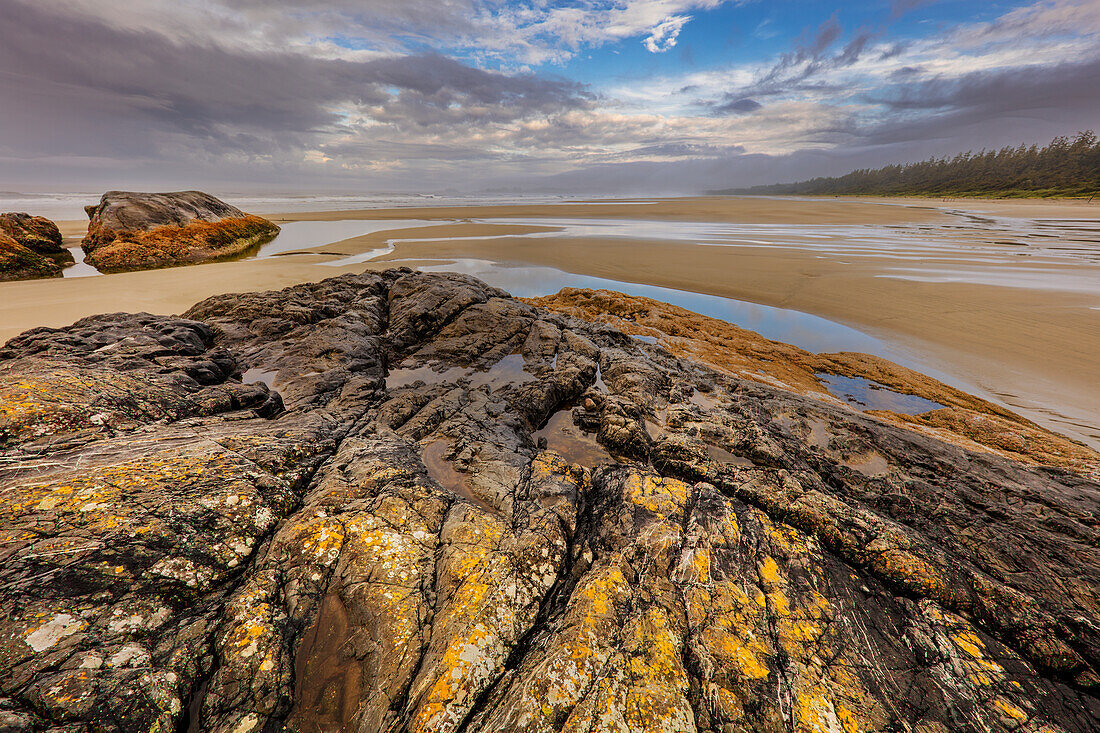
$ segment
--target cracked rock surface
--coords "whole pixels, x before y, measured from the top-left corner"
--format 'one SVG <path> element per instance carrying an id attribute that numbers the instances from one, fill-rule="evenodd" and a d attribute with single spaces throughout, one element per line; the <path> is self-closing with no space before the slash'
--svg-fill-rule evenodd
<path id="1" fill-rule="evenodd" d="M 0 349 L 0 731 L 616 731 L 1091 731 L 1100 729 L 1099 485 L 1086 473 L 972 450 L 839 405 L 734 376 L 598 324 L 530 305 L 466 276 L 395 270 L 332 279 L 273 292 L 216 296 L 178 317 L 114 314 L 86 318 L 67 328 L 29 330 Z"/>

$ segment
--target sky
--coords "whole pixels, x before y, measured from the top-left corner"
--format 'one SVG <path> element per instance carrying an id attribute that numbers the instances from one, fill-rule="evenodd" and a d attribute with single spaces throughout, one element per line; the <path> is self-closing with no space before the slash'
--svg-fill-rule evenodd
<path id="1" fill-rule="evenodd" d="M 1007 144 L 1046 143 L 1054 136 L 1100 126 L 1100 0 L 831 0 L 319 0 L 0 0 L 0 191 L 211 188 L 247 191 L 672 194 L 793 180 Z"/>

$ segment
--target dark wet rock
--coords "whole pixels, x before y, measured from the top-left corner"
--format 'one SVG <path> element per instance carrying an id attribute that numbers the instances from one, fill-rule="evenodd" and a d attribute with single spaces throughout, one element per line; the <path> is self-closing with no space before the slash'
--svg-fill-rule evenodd
<path id="1" fill-rule="evenodd" d="M 85 207 L 90 220 L 87 234 L 82 242 L 86 262 L 103 271 L 139 270 L 190 264 L 239 256 L 278 235 L 279 227 L 267 220 L 244 212 L 206 193 L 195 191 L 164 193 L 148 193 L 108 191 L 98 205 Z"/>
<path id="2" fill-rule="evenodd" d="M 23 334 L 0 349 L 0 706 L 0 727 L 13 730 L 394 731 L 1088 731 L 1100 728 L 1100 595 L 1098 591 L 1100 486 L 1085 475 L 972 451 L 838 405 L 733 377 L 630 340 L 617 331 L 523 304 L 468 277 L 396 271 L 337 278 L 275 292 L 218 296 L 177 317 L 113 314 Z M 581 446 L 566 457 L 539 445 Z"/>
<path id="3" fill-rule="evenodd" d="M 62 276 L 63 267 L 74 262 L 73 254 L 63 247 L 63 238 L 55 223 L 43 217 L 35 217 L 25 213 L 2 213 L 0 217 L 0 281 Z"/>

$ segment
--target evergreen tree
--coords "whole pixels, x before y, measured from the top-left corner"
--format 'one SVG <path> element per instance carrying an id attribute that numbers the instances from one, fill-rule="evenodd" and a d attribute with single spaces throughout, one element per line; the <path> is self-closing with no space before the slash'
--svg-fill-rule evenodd
<path id="1" fill-rule="evenodd" d="M 999 150 L 960 153 L 951 158 L 931 158 L 920 162 L 890 165 L 877 169 L 859 169 L 840 177 L 820 178 L 789 184 L 777 184 L 721 191 L 716 193 L 735 193 L 797 195 L 803 194 L 868 195 L 1005 196 L 1089 196 L 1100 194 L 1100 141 L 1092 130 L 1085 130 L 1070 137 L 1058 136 L 1042 149 L 1034 145 L 1005 146 Z"/>

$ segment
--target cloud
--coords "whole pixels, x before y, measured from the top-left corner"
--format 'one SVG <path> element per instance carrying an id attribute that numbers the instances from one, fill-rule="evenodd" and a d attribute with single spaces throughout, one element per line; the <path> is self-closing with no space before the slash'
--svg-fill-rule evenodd
<path id="1" fill-rule="evenodd" d="M 408 51 L 411 44 L 512 63 L 536 64 L 567 61 L 583 49 L 625 39 L 649 37 L 664 24 L 685 14 L 753 0 L 581 0 L 565 3 L 530 0 L 325 0 L 307 3 L 295 0 L 40 0 L 36 5 L 56 12 L 105 20 L 122 29 L 167 31 L 177 38 L 210 39 L 256 48 L 276 49 L 297 46 L 318 53 L 345 58 Z"/>
<path id="2" fill-rule="evenodd" d="M 892 0 L 891 5 L 891 18 L 896 19 L 907 13 L 925 6 L 931 5 L 939 0 Z"/>
<path id="3" fill-rule="evenodd" d="M 874 165 L 987 145 L 1046 140 L 1100 118 L 1094 79 L 1100 78 L 1100 6 L 1093 0 L 1039 0 L 984 22 L 963 23 L 928 36 L 890 37 L 889 27 L 845 29 L 837 14 L 806 30 L 785 52 L 743 63 L 697 68 L 663 58 L 659 68 L 679 67 L 679 73 L 589 87 L 545 71 L 587 49 L 610 43 L 641 43 L 653 54 L 674 48 L 685 25 L 724 0 L 319 0 L 307 4 L 296 0 L 0 0 L 0 121 L 0 179 L 19 189 L 24 181 L 67 181 L 75 175 L 116 187 L 136 178 L 177 181 L 191 176 L 294 185 L 407 188 L 482 187 L 498 180 L 546 180 L 637 189 L 655 181 L 687 191 L 765 181 L 722 179 L 749 174 L 784 179 L 845 172 L 843 165 Z M 897 13 L 918 3 L 898 1 Z"/>
<path id="4" fill-rule="evenodd" d="M 755 100 L 747 97 L 740 97 L 714 107 L 714 114 L 721 114 L 734 113 L 743 114 L 750 113 L 762 109 L 763 105 Z"/>
<path id="5" fill-rule="evenodd" d="M 649 36 L 644 39 L 643 44 L 650 53 L 659 53 L 668 51 L 676 45 L 678 37 L 685 24 L 691 20 L 691 16 L 682 15 L 669 17 L 656 26 L 652 31 Z"/>
<path id="6" fill-rule="evenodd" d="M 295 51 L 238 49 L 171 38 L 150 30 L 122 30 L 90 18 L 64 16 L 15 0 L 0 0 L 0 14 L 20 18 L 18 32 L 5 32 L 0 40 L 0 67 L 12 71 L 0 77 L 4 98 L 22 103 L 2 106 L 0 120 L 7 119 L 3 143 L 25 151 L 124 154 L 135 146 L 153 150 L 158 139 L 175 135 L 190 136 L 207 151 L 219 147 L 251 154 L 276 154 L 289 148 L 307 146 L 328 135 L 346 133 L 351 122 L 368 110 L 381 122 L 400 120 L 405 125 L 475 124 L 509 121 L 584 107 L 593 100 L 583 87 L 567 80 L 524 74 L 505 74 L 477 69 L 436 53 L 377 57 L 363 61 L 323 58 Z M 64 129 L 61 117 L 87 129 L 89 134 L 40 135 L 39 125 Z"/>
<path id="7" fill-rule="evenodd" d="M 1014 116 L 1040 116 L 1052 118 L 1056 115 L 1083 121 L 1100 117 L 1100 96 L 1095 94 L 1096 79 L 1100 77 L 1100 58 L 1082 62 L 1029 68 L 975 72 L 959 78 L 933 78 L 898 87 L 892 94 L 875 100 L 894 112 L 907 114 L 917 111 L 937 113 L 923 123 L 939 126 L 996 119 L 1006 120 Z M 903 127 L 912 135 L 914 123 L 910 122 Z"/>

